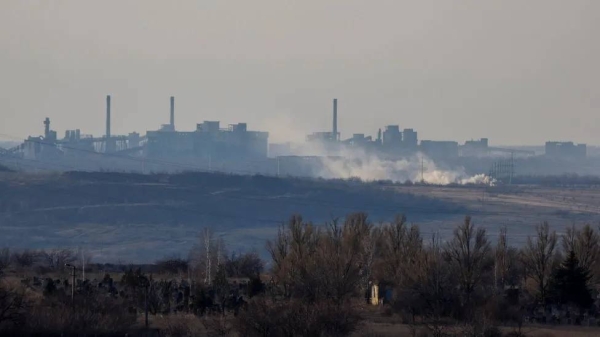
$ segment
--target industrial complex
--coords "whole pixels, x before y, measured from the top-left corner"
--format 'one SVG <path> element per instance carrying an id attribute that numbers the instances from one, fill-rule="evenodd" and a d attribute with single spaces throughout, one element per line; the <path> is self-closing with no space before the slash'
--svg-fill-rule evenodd
<path id="1" fill-rule="evenodd" d="M 387 160 L 395 160 L 421 154 L 437 162 L 454 162 L 460 158 L 502 157 L 511 156 L 527 157 L 540 156 L 549 159 L 580 160 L 586 158 L 586 145 L 569 142 L 546 142 L 544 154 L 537 154 L 533 151 L 495 147 L 490 146 L 487 138 L 468 140 L 463 145 L 455 141 L 419 140 L 417 131 L 410 128 L 401 129 L 399 125 L 388 125 L 376 131 L 376 137 L 358 133 L 344 139 L 338 127 L 338 99 L 333 99 L 332 125 L 330 130 L 317 132 L 307 135 L 305 144 L 269 144 L 269 132 L 249 130 L 246 122 L 224 126 L 218 121 L 203 121 L 189 131 L 178 131 L 175 124 L 175 98 L 170 96 L 170 123 L 142 134 L 134 132 L 124 135 L 114 135 L 111 131 L 111 96 L 106 96 L 106 130 L 104 135 L 97 137 L 81 133 L 80 129 L 64 131 L 62 139 L 52 128 L 50 118 L 43 120 L 44 134 L 39 136 L 30 136 L 18 146 L 0 151 L 0 159 L 19 159 L 43 163 L 65 163 L 75 169 L 107 169 L 142 170 L 180 170 L 203 169 L 236 172 L 279 174 L 283 171 L 290 173 L 314 172 L 313 167 L 318 167 L 320 158 L 344 160 L 344 153 L 350 150 L 357 150 Z M 304 151 L 296 151 L 301 146 Z"/>

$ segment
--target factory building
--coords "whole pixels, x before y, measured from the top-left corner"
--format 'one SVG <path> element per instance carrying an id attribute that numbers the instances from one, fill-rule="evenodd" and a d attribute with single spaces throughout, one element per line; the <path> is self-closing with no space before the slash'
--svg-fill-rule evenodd
<path id="1" fill-rule="evenodd" d="M 246 123 L 231 124 L 226 129 L 220 129 L 219 122 L 212 122 L 207 121 L 197 125 L 197 129 L 195 134 L 194 149 L 196 155 L 202 157 L 211 156 L 209 157 L 226 160 L 235 160 L 240 159 L 244 160 L 261 159 L 266 159 L 268 154 L 268 132 L 248 131 Z"/>
<path id="2" fill-rule="evenodd" d="M 219 121 L 203 121 L 189 131 L 178 131 L 175 126 L 175 97 L 170 97 L 168 124 L 163 124 L 154 131 L 147 131 L 145 135 L 134 132 L 121 136 L 111 133 L 111 96 L 106 96 L 106 133 L 98 137 L 82 134 L 80 129 L 66 130 L 63 138 L 58 139 L 56 131 L 50 129 L 50 118 L 44 119 L 44 136 L 30 137 L 15 151 L 25 159 L 46 160 L 68 159 L 68 163 L 82 165 L 89 164 L 89 157 L 96 161 L 87 166 L 97 165 L 110 169 L 115 168 L 114 163 L 122 161 L 122 168 L 138 169 L 145 173 L 154 170 L 203 169 L 231 172 L 259 172 L 298 175 L 320 176 L 326 172 L 327 164 L 335 163 L 346 164 L 340 156 L 349 154 L 343 150 L 359 149 L 358 154 L 376 155 L 385 160 L 397 160 L 413 156 L 419 151 L 433 160 L 456 164 L 458 156 L 473 157 L 499 155 L 536 155 L 522 149 L 489 147 L 489 139 L 469 140 L 460 146 L 454 141 L 437 141 L 427 140 L 419 141 L 417 131 L 409 128 L 401 129 L 399 125 L 388 125 L 378 130 L 376 138 L 364 133 L 356 133 L 342 141 L 338 125 L 338 100 L 333 100 L 332 126 L 329 130 L 312 133 L 306 137 L 307 144 L 284 143 L 280 144 L 268 144 L 268 132 L 249 131 L 246 123 L 231 124 L 223 127 Z M 586 145 L 569 142 L 546 142 L 546 157 L 576 159 L 586 158 Z M 108 156 L 97 156 L 96 153 L 108 153 Z M 149 160 L 139 160 L 145 157 Z M 126 157 L 139 157 L 134 159 Z"/>
<path id="3" fill-rule="evenodd" d="M 268 132 L 247 131 L 247 123 L 230 124 L 227 128 L 221 128 L 219 121 L 205 121 L 196 125 L 196 131 L 176 131 L 175 124 L 175 104 L 174 97 L 170 97 L 170 119 L 169 124 L 162 125 L 158 131 L 148 131 L 146 135 L 147 139 L 147 157 L 164 158 L 191 157 L 209 161 L 238 161 L 267 159 L 268 151 Z"/>
<path id="4" fill-rule="evenodd" d="M 337 99 L 333 99 L 333 110 L 332 127 L 331 131 L 327 131 L 315 132 L 306 136 L 306 143 L 314 143 L 318 144 L 321 148 L 322 152 L 329 154 L 333 154 L 338 153 L 341 148 L 340 135 L 337 124 Z"/>
<path id="5" fill-rule="evenodd" d="M 122 154 L 133 154 L 138 150 L 140 150 L 144 137 L 140 137 L 139 133 L 133 132 L 126 136 L 115 135 L 111 134 L 111 95 L 106 96 L 106 132 L 104 136 L 98 137 L 82 134 L 79 129 L 70 130 L 66 130 L 64 134 L 64 138 L 58 139 L 56 131 L 50 129 L 50 118 L 44 120 L 44 136 L 31 136 L 26 139 L 21 148 L 23 157 L 27 159 L 42 160 L 55 160 L 66 159 L 67 157 L 82 158 L 88 155 L 96 153 L 108 153 L 112 152 Z"/>
<path id="6" fill-rule="evenodd" d="M 307 135 L 306 140 L 308 142 L 334 142 L 338 140 L 334 134 L 335 133 L 329 132 L 314 132 L 309 135 Z"/>
<path id="7" fill-rule="evenodd" d="M 33 160 L 42 159 L 48 160 L 54 158 L 62 153 L 56 148 L 55 144 L 57 140 L 57 132 L 50 128 L 51 123 L 49 118 L 45 118 L 44 123 L 44 136 L 29 136 L 25 141 L 23 145 L 23 155 L 25 159 Z"/>
<path id="8" fill-rule="evenodd" d="M 385 127 L 385 130 L 382 135 L 382 145 L 386 148 L 400 148 L 402 145 L 402 133 L 401 133 L 398 125 L 389 125 Z"/>
<path id="9" fill-rule="evenodd" d="M 247 123 L 232 124 L 225 128 L 220 128 L 220 121 L 206 121 L 196 126 L 196 131 L 182 132 L 166 130 L 147 131 L 147 152 L 149 157 L 167 157 L 190 156 L 216 161 L 221 160 L 233 161 L 259 159 L 266 159 L 268 150 L 268 132 L 247 131 Z"/>
<path id="10" fill-rule="evenodd" d="M 458 142 L 452 141 L 440 141 L 426 140 L 422 140 L 420 144 L 420 150 L 426 155 L 431 158 L 444 160 L 445 159 L 452 159 L 458 157 Z"/>
<path id="11" fill-rule="evenodd" d="M 461 148 L 461 156 L 483 156 L 489 154 L 489 149 L 488 138 L 482 138 L 479 140 L 470 140 L 465 142 L 465 144 Z"/>
<path id="12" fill-rule="evenodd" d="M 333 114 L 332 127 L 331 131 L 319 132 L 315 132 L 307 136 L 306 139 L 307 142 L 335 142 L 339 141 L 340 137 L 340 133 L 338 132 L 337 121 L 337 99 L 333 99 Z"/>
<path id="13" fill-rule="evenodd" d="M 399 125 L 387 125 L 383 132 L 379 128 L 376 139 L 361 133 L 355 133 L 350 138 L 343 140 L 340 139 L 340 133 L 337 126 L 337 99 L 333 99 L 333 123 L 331 131 L 314 132 L 306 137 L 307 143 L 319 143 L 321 151 L 328 155 L 337 154 L 345 147 L 356 148 L 360 148 L 364 150 L 382 155 L 390 159 L 396 159 L 416 153 L 418 150 L 418 137 L 417 132 L 412 129 L 405 129 L 401 131 Z M 278 153 L 282 151 L 273 151 L 273 153 Z M 275 146 L 272 150 L 276 150 Z"/>
<path id="14" fill-rule="evenodd" d="M 365 134 L 361 133 L 355 133 L 357 134 L 353 134 L 352 138 L 349 139 L 345 141 L 348 144 L 352 146 L 363 147 L 370 145 L 373 141 L 371 136 L 365 136 Z"/>
<path id="15" fill-rule="evenodd" d="M 548 157 L 560 159 L 582 159 L 586 158 L 587 153 L 587 149 L 586 144 L 575 144 L 572 142 L 561 142 L 551 141 L 545 143 L 545 155 Z"/>
<path id="16" fill-rule="evenodd" d="M 161 130 L 155 131 L 147 131 L 147 153 L 148 157 L 168 157 L 191 156 L 194 154 L 194 132 L 170 132 Z"/>
<path id="17" fill-rule="evenodd" d="M 82 135 L 79 129 L 74 130 L 65 130 L 65 136 L 59 144 L 59 148 L 67 155 L 71 155 L 76 156 L 81 154 L 81 151 L 87 152 L 91 152 L 95 151 L 94 144 L 90 141 L 93 137 L 90 135 Z"/>
<path id="18" fill-rule="evenodd" d="M 404 147 L 408 149 L 416 149 L 418 145 L 418 139 L 417 132 L 412 129 L 404 129 L 402 133 L 403 139 L 402 137 L 403 145 Z"/>

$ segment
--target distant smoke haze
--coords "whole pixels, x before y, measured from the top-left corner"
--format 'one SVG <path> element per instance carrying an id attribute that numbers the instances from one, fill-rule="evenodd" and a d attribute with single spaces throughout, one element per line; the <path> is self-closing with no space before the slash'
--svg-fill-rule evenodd
<path id="1" fill-rule="evenodd" d="M 305 143 L 297 146 L 292 146 L 292 154 L 305 156 L 316 155 L 321 156 L 322 169 L 316 174 L 323 178 L 336 178 L 343 179 L 358 178 L 365 181 L 389 180 L 395 182 L 418 182 L 422 180 L 426 183 L 444 185 L 455 183 L 462 184 L 493 184 L 492 179 L 484 174 L 468 175 L 463 167 L 451 169 L 441 168 L 431 159 L 420 152 L 405 158 L 394 160 L 384 159 L 376 154 L 368 152 L 362 149 L 343 146 L 334 153 L 328 151 L 322 143 Z"/>
<path id="2" fill-rule="evenodd" d="M 300 122 L 298 117 L 294 117 L 290 112 L 282 112 L 265 119 L 261 123 L 269 133 L 269 142 L 272 143 L 286 143 L 285 142 L 300 143 L 304 142 L 305 137 L 308 132 L 301 127 L 302 123 Z"/>

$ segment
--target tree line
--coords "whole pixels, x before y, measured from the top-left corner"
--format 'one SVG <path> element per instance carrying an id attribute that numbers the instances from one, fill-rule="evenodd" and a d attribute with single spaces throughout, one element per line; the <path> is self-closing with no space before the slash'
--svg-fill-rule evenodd
<path id="1" fill-rule="evenodd" d="M 206 228 L 186 258 L 171 257 L 158 261 L 149 268 L 117 266 L 118 270 L 102 273 L 102 266 L 87 261 L 89 277 L 71 282 L 65 263 L 76 264 L 78 253 L 66 250 L 12 252 L 7 249 L 0 251 L 0 270 L 4 276 L 0 289 L 0 327 L 24 335 L 48 331 L 64 335 L 80 333 L 97 334 L 121 333 L 139 326 L 139 318 L 147 309 L 154 325 L 162 321 L 161 330 L 166 335 L 308 336 L 346 336 L 357 332 L 372 313 L 383 316 L 398 316 L 405 325 L 424 336 L 501 336 L 499 326 L 510 327 L 512 336 L 525 336 L 522 327 L 530 323 L 575 324 L 597 324 L 600 277 L 600 249 L 598 231 L 590 225 L 569 228 L 560 236 L 546 223 L 537 224 L 535 233 L 520 247 L 513 245 L 505 227 L 492 237 L 469 217 L 456 227 L 450 237 L 427 235 L 401 215 L 389 223 L 377 224 L 370 221 L 366 213 L 353 213 L 325 224 L 314 224 L 297 215 L 291 217 L 266 244 L 270 260 L 262 261 L 257 252 L 238 254 L 228 252 L 225 243 Z M 34 270 L 37 277 L 23 277 L 18 285 L 8 283 L 9 275 L 24 275 L 23 270 Z M 31 296 L 31 291 L 37 291 L 42 296 Z M 376 308 L 372 303 L 384 303 Z"/>

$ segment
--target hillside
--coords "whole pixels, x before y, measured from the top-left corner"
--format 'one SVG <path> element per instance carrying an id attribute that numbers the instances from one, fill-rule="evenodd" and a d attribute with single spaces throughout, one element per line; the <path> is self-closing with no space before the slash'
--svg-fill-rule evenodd
<path id="1" fill-rule="evenodd" d="M 398 186 L 361 183 L 353 181 L 333 181 L 201 173 L 143 175 L 139 174 L 69 172 L 60 174 L 0 173 L 0 246 L 23 248 L 68 246 L 72 247 L 83 246 L 94 253 L 97 261 L 125 260 L 144 262 L 184 251 L 192 247 L 203 227 L 210 227 L 227 241 L 229 247 L 236 250 L 263 249 L 266 240 L 276 233 L 278 226 L 293 214 L 302 214 L 306 219 L 321 223 L 355 211 L 367 212 L 373 222 L 389 221 L 397 214 L 405 213 L 410 221 L 421 224 L 427 234 L 439 230 L 443 235 L 466 214 L 472 214 L 477 221 L 495 231 L 499 226 L 511 225 L 522 235 L 543 219 L 568 224 L 575 222 L 598 222 L 597 201 L 590 197 L 586 207 L 545 203 L 537 199 L 556 194 L 549 189 L 521 188 L 508 191 L 483 189 L 474 187 Z"/>

